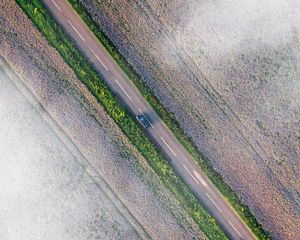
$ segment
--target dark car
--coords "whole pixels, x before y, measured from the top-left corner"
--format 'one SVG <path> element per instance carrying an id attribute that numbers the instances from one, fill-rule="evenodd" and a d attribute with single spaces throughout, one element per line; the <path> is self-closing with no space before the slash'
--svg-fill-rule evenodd
<path id="1" fill-rule="evenodd" d="M 147 128 L 151 125 L 147 118 L 143 115 L 145 114 L 141 114 L 136 116 L 137 120 L 141 123 L 144 128 Z"/>

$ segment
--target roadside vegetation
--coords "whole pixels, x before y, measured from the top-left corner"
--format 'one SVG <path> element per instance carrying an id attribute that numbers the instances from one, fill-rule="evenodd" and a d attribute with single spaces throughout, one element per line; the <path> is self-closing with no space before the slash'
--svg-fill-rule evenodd
<path id="1" fill-rule="evenodd" d="M 161 104 L 152 91 L 147 86 L 145 82 L 136 72 L 133 68 L 119 52 L 118 50 L 93 20 L 91 16 L 81 4 L 79 0 L 68 0 L 73 7 L 77 12 L 85 23 L 89 26 L 90 30 L 96 35 L 98 39 L 128 76 L 129 78 L 141 92 L 144 97 L 149 103 L 152 106 L 181 143 L 196 161 L 199 166 L 207 175 L 210 179 L 218 188 L 226 199 L 233 207 L 249 227 L 259 239 L 271 239 L 271 235 L 263 229 L 247 206 L 243 204 L 236 194 L 233 191 L 223 180 L 220 174 L 217 173 L 212 167 L 209 161 L 197 148 L 193 141 L 188 137 L 186 135 L 180 127 L 173 114 L 167 111 L 165 107 Z"/>
<path id="2" fill-rule="evenodd" d="M 146 159 L 152 168 L 180 202 L 184 208 L 193 218 L 208 238 L 213 239 L 227 239 L 226 235 L 215 221 L 199 202 L 182 180 L 175 172 L 159 152 L 157 148 L 152 144 L 145 134 L 129 115 L 124 107 L 101 78 L 82 54 L 64 32 L 44 6 L 39 0 L 16 0 L 17 2 L 27 15 L 44 35 L 52 46 L 59 52 L 64 59 L 74 71 L 76 75 L 87 87 L 95 97 L 103 106 L 109 115 L 119 126 L 129 139 L 137 148 Z M 133 82 L 140 82 L 138 77 L 122 57 L 116 52 L 113 55 L 121 66 L 126 66 L 126 73 L 132 78 L 136 78 Z M 159 113 L 167 115 L 166 111 L 159 103 L 155 103 L 156 99 L 151 97 L 151 91 L 148 94 L 141 83 L 140 88 L 144 89 L 143 93 L 148 95 L 147 99 L 155 108 Z M 103 37 L 103 41 L 107 41 L 106 47 L 113 45 Z M 110 51 L 115 51 L 113 47 L 111 47 Z M 177 127 L 177 132 L 181 130 Z M 162 107 L 159 111 L 158 107 Z"/>

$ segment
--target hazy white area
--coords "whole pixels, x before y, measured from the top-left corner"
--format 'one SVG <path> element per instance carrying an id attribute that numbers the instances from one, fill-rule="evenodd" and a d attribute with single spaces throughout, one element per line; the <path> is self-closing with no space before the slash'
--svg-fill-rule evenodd
<path id="1" fill-rule="evenodd" d="M 258 0 L 243 1 L 235 0 L 218 0 L 216 1 L 204 1 L 200 3 L 197 1 L 192 1 L 188 4 L 189 14 L 182 15 L 181 22 L 178 27 L 177 37 L 181 40 L 181 44 L 189 46 L 190 51 L 198 50 L 200 46 L 207 49 L 218 57 L 233 51 L 246 50 L 249 46 L 249 41 L 258 43 L 275 47 L 292 40 L 294 36 L 298 34 L 300 23 L 300 1 L 294 0 L 266 0 L 262 1 Z"/>
<path id="2" fill-rule="evenodd" d="M 42 118 L 36 109 L 20 92 L 6 74 L 4 70 L 0 67 L 0 188 L 0 240 L 21 240 L 25 239 L 40 240 L 51 240 L 116 239 L 138 239 L 139 237 L 133 228 L 121 214 L 104 192 L 70 151 Z"/>

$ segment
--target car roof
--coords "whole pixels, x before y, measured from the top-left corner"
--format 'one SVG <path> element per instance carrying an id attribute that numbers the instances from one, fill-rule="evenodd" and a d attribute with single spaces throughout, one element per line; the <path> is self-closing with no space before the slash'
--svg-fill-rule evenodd
<path id="1" fill-rule="evenodd" d="M 137 116 L 138 120 L 145 126 L 149 125 L 150 123 L 149 122 L 143 114 L 141 114 Z"/>

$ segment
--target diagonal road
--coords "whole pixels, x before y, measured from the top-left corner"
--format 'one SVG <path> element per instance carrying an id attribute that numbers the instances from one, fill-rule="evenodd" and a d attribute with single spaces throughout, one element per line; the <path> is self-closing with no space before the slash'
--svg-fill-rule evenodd
<path id="1" fill-rule="evenodd" d="M 148 118 L 151 123 L 150 127 L 145 130 L 156 145 L 164 154 L 178 173 L 188 185 L 195 195 L 222 227 L 231 239 L 243 239 L 245 240 L 256 239 L 254 235 L 227 202 L 217 188 L 211 182 L 201 170 L 192 158 L 172 133 L 142 96 L 138 90 L 131 82 L 122 70 L 81 19 L 66 0 L 41 0 L 50 11 L 58 22 L 76 44 L 77 46 L 100 74 L 112 90 L 127 107 L 133 115 L 144 114 Z"/>

